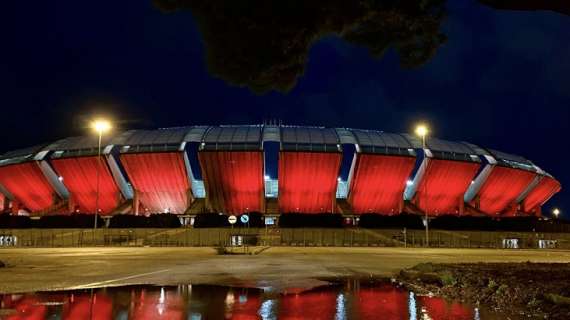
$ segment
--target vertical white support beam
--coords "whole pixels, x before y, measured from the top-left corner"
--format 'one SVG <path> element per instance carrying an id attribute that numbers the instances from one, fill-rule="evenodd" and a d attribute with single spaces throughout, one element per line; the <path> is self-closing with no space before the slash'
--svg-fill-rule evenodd
<path id="1" fill-rule="evenodd" d="M 467 190 L 464 196 L 464 202 L 469 203 L 476 197 L 480 190 L 491 174 L 493 169 L 497 163 L 496 159 L 489 155 L 484 155 L 484 156 L 488 163 L 479 174 L 473 181 Z"/>
<path id="2" fill-rule="evenodd" d="M 518 204 L 522 203 L 531 192 L 535 189 L 546 174 L 542 169 L 537 166 L 534 166 L 535 169 L 537 173 L 536 177 L 534 179 L 526 189 L 517 197 L 516 202 Z"/>
<path id="3" fill-rule="evenodd" d="M 70 196 L 69 192 L 55 171 L 48 162 L 45 158 L 49 151 L 40 151 L 34 158 L 35 161 L 38 161 L 39 166 L 42 172 L 50 184 L 54 189 L 59 196 L 63 199 L 68 200 Z"/>
<path id="4" fill-rule="evenodd" d="M 404 194 L 404 200 L 409 201 L 413 199 L 416 193 L 418 188 L 425 176 L 430 159 L 434 156 L 429 149 L 424 149 L 424 153 L 425 155 L 419 168 L 411 184 L 407 184 Z"/>
<path id="5" fill-rule="evenodd" d="M 111 152 L 113 145 L 105 147 L 103 153 L 115 182 L 124 198 L 128 200 L 133 199 L 133 191 L 127 182 L 126 178 L 123 175 L 120 169 L 116 158 Z"/>
<path id="6" fill-rule="evenodd" d="M 11 201 L 14 201 L 15 199 L 13 195 L 2 185 L 0 183 L 0 193 L 2 193 L 5 197 Z"/>
<path id="7" fill-rule="evenodd" d="M 350 190 L 351 184 L 351 182 L 353 178 L 356 164 L 358 155 L 358 149 L 359 149 L 358 145 L 354 145 L 356 146 L 356 150 L 354 154 L 353 153 L 353 158 L 351 164 L 348 177 L 346 182 L 347 184 L 346 200 L 350 196 L 351 188 Z"/>
<path id="8" fill-rule="evenodd" d="M 193 197 L 195 198 L 199 197 L 201 193 L 198 186 L 198 182 L 193 175 L 191 165 L 189 160 L 188 155 L 185 151 L 181 151 L 183 152 L 183 157 L 186 170 L 187 174 L 187 177 L 191 187 Z"/>

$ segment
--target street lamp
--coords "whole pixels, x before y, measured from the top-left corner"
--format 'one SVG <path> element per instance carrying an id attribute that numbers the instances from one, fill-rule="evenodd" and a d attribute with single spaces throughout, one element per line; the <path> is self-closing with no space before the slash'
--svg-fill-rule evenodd
<path id="1" fill-rule="evenodd" d="M 416 128 L 415 131 L 416 135 L 420 136 L 422 140 L 422 147 L 425 153 L 426 145 L 426 138 L 429 133 L 429 129 L 427 125 L 423 124 L 419 124 Z M 429 220 L 428 213 L 427 198 L 428 200 L 427 193 L 427 182 L 425 186 L 424 184 L 424 191 L 426 195 L 425 201 L 424 206 L 425 204 L 425 222 L 426 242 L 426 246 L 429 247 Z"/>
<path id="2" fill-rule="evenodd" d="M 555 208 L 552 212 L 555 218 L 558 218 L 561 212 L 558 208 Z"/>
<path id="3" fill-rule="evenodd" d="M 103 134 L 111 129 L 111 124 L 109 121 L 102 119 L 98 119 L 93 121 L 91 125 L 92 129 L 97 133 L 98 137 L 98 152 L 97 159 L 96 182 L 96 209 L 94 217 L 94 230 L 97 229 L 97 222 L 99 210 L 100 183 L 100 177 L 101 155 L 101 146 L 102 138 Z"/>
<path id="4" fill-rule="evenodd" d="M 424 124 L 419 124 L 416 128 L 415 133 L 422 138 L 422 146 L 425 150 L 426 144 L 426 137 L 429 133 L 429 128 Z"/>

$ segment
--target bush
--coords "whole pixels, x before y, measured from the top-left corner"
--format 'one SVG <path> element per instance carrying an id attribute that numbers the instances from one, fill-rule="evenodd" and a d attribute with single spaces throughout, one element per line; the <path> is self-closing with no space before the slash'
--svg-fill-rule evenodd
<path id="1" fill-rule="evenodd" d="M 94 228 L 94 220 L 95 218 L 93 214 L 73 214 L 71 215 L 62 215 L 44 216 L 37 220 L 32 220 L 32 227 L 37 228 Z M 97 218 L 97 225 L 100 227 L 104 225 L 104 221 L 99 215 Z"/>
<path id="2" fill-rule="evenodd" d="M 125 214 L 121 215 L 116 215 L 112 217 L 108 228 L 177 228 L 181 226 L 180 220 L 177 215 L 171 214 L 153 214 L 148 217 L 144 216 L 138 216 L 132 215 Z"/>
<path id="3" fill-rule="evenodd" d="M 208 228 L 225 227 L 229 227 L 230 225 L 228 221 L 228 217 L 226 215 L 222 215 L 213 213 L 208 213 L 204 214 L 198 214 L 195 219 L 194 224 L 194 228 Z"/>
<path id="4" fill-rule="evenodd" d="M 338 214 L 309 214 L 289 213 L 285 213 L 280 216 L 279 221 L 279 226 L 285 228 L 297 228 L 301 227 L 320 228 L 339 228 L 343 227 L 343 219 L 342 215 Z"/>
<path id="5" fill-rule="evenodd" d="M 421 216 L 408 214 L 403 214 L 390 216 L 377 214 L 364 214 L 360 216 L 359 226 L 365 228 L 375 228 L 398 229 L 406 228 L 411 229 L 423 229 L 424 227 Z"/>
<path id="6" fill-rule="evenodd" d="M 9 229 L 16 228 L 30 228 L 32 225 L 30 218 L 26 216 L 14 216 L 7 214 L 1 214 L 0 217 L 0 228 L 5 228 Z"/>

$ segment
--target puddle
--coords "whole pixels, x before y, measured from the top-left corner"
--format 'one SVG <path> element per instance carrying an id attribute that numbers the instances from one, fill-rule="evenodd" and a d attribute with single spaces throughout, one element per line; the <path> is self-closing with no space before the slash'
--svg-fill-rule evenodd
<path id="1" fill-rule="evenodd" d="M 158 319 L 187 319 L 191 320 L 212 319 L 411 319 L 460 319 L 503 319 L 500 316 L 482 311 L 475 307 L 434 297 L 418 296 L 413 293 L 387 283 L 351 280 L 340 283 L 322 286 L 308 290 L 291 288 L 282 293 L 268 288 L 258 289 L 204 285 L 156 286 L 133 286 L 95 289 L 89 290 L 0 295 L 0 319 L 139 319 L 143 320 Z"/>

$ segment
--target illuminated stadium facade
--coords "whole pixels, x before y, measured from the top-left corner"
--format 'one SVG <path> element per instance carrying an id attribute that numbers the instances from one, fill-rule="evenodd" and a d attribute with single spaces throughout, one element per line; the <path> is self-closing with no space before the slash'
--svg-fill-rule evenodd
<path id="1" fill-rule="evenodd" d="M 245 126 L 199 126 L 150 130 L 132 130 L 108 135 L 103 138 L 101 162 L 98 170 L 97 139 L 92 136 L 66 138 L 53 143 L 6 153 L 0 157 L 0 182 L 2 211 L 23 215 L 38 215 L 80 213 L 94 213 L 97 207 L 102 215 L 168 213 L 191 215 L 202 213 L 238 214 L 257 211 L 269 215 L 296 213 L 359 215 L 369 213 L 388 215 L 403 213 L 438 215 L 507 216 L 540 215 L 542 205 L 561 189 L 560 182 L 525 158 L 487 149 L 468 143 L 429 138 L 425 150 L 416 136 L 355 129 L 266 125 Z M 99 175 L 99 196 L 97 201 L 97 175 Z M 269 153 L 270 145 L 274 146 L 274 157 Z M 267 172 L 273 167 L 275 173 Z"/>

